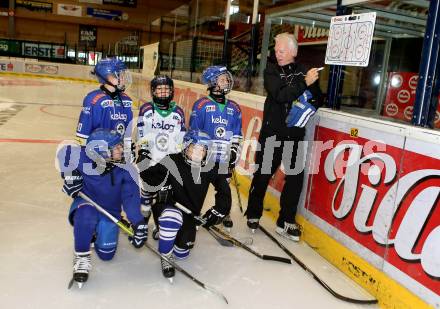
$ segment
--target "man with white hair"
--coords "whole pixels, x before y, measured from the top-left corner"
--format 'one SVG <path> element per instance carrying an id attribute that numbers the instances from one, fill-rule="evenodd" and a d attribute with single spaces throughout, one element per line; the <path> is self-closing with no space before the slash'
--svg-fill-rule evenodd
<path id="1" fill-rule="evenodd" d="M 263 209 L 263 202 L 269 181 L 283 161 L 284 169 L 291 172 L 286 172 L 285 183 L 280 198 L 280 211 L 277 223 L 276 232 L 292 241 L 298 241 L 301 234 L 299 226 L 295 222 L 297 206 L 302 189 L 303 177 L 303 171 L 296 172 L 295 161 L 302 162 L 302 158 L 297 155 L 299 141 L 303 140 L 305 135 L 305 126 L 310 117 L 315 113 L 317 108 L 322 105 L 322 94 L 317 83 L 318 77 L 318 68 L 312 68 L 307 71 L 303 65 L 295 62 L 298 50 L 298 44 L 293 34 L 283 33 L 275 36 L 275 53 L 276 63 L 269 62 L 264 72 L 264 86 L 267 92 L 267 97 L 264 104 L 263 123 L 259 138 L 261 150 L 256 152 L 255 162 L 257 167 L 250 188 L 248 206 L 246 213 L 248 226 L 254 232 L 259 226 L 259 219 L 262 215 Z M 286 153 L 282 154 L 285 148 Z"/>

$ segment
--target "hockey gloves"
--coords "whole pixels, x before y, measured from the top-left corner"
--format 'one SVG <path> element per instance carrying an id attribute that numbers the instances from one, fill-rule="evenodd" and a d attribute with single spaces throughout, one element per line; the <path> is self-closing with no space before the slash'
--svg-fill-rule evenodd
<path id="1" fill-rule="evenodd" d="M 230 148 L 229 166 L 230 169 L 234 169 L 236 164 L 238 161 L 239 147 L 240 147 L 238 143 L 233 143 Z"/>
<path id="2" fill-rule="evenodd" d="M 145 217 L 147 222 L 151 214 L 151 208 L 155 201 L 155 199 L 157 195 L 156 193 L 151 193 L 141 188 L 141 212 L 144 217 Z"/>
<path id="3" fill-rule="evenodd" d="M 316 113 L 316 108 L 311 104 L 307 101 L 312 98 L 311 92 L 307 90 L 298 98 L 298 102 L 295 102 L 290 110 L 286 120 L 287 127 L 298 127 L 303 128 L 307 123 L 310 117 Z"/>
<path id="4" fill-rule="evenodd" d="M 208 210 L 206 212 L 203 216 L 203 218 L 206 222 L 202 225 L 203 227 L 208 228 L 214 225 L 220 224 L 225 216 L 226 215 L 222 214 L 215 209 L 215 205 L 214 207 L 212 207 Z"/>
<path id="5" fill-rule="evenodd" d="M 147 240 L 148 236 L 148 224 L 143 220 L 137 224 L 133 225 L 133 229 L 134 235 L 128 237 L 129 242 L 136 248 L 140 248 L 144 245 Z"/>
<path id="6" fill-rule="evenodd" d="M 80 171 L 76 169 L 75 169 L 68 175 L 64 173 L 62 173 L 62 177 L 64 178 L 64 184 L 62 190 L 65 193 L 73 198 L 75 198 L 81 190 L 83 186 L 83 177 Z"/>
<path id="7" fill-rule="evenodd" d="M 239 147 L 241 146 L 237 143 L 233 143 L 230 148 L 229 164 L 228 168 L 228 172 L 226 176 L 226 177 L 228 180 L 232 177 L 232 173 L 236 165 L 239 160 L 238 156 L 239 152 Z"/>
<path id="8" fill-rule="evenodd" d="M 151 159 L 151 152 L 147 149 L 139 149 L 137 158 L 136 163 L 136 164 L 140 164 L 142 162 L 146 162 L 142 164 L 144 165 L 147 166 L 147 161 L 148 163 Z"/>

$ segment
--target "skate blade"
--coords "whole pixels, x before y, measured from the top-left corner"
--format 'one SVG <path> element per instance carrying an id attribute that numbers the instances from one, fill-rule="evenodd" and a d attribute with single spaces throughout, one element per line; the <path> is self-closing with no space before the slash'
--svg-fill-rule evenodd
<path id="1" fill-rule="evenodd" d="M 242 241 L 245 245 L 249 246 L 253 244 L 253 238 L 251 237 L 246 237 L 248 238 L 244 238 Z"/>
<path id="2" fill-rule="evenodd" d="M 69 289 L 71 289 L 74 283 L 75 282 L 73 278 L 69 281 L 68 288 Z"/>
<path id="3" fill-rule="evenodd" d="M 83 286 L 85 284 L 82 282 L 77 282 L 77 285 L 80 290 Z"/>
<path id="4" fill-rule="evenodd" d="M 169 277 L 171 278 L 166 278 L 169 280 L 170 284 L 173 284 L 174 280 L 174 277 Z"/>
<path id="5" fill-rule="evenodd" d="M 196 226 L 196 231 L 200 230 L 199 229 L 199 226 L 197 224 Z"/>
<path id="6" fill-rule="evenodd" d="M 225 232 L 229 234 L 231 233 L 231 228 L 227 227 L 224 227 Z"/>
<path id="7" fill-rule="evenodd" d="M 256 229 L 251 229 L 251 233 L 254 234 L 256 233 Z"/>

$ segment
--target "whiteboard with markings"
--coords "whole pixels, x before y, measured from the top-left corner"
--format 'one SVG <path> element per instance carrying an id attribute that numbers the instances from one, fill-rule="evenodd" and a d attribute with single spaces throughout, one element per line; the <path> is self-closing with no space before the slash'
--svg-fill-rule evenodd
<path id="1" fill-rule="evenodd" d="M 376 17 L 376 12 L 370 12 L 372 13 L 355 14 L 351 15 L 337 16 L 332 17 L 331 22 L 325 60 L 325 64 L 353 66 L 359 66 L 364 67 L 368 66 Z"/>

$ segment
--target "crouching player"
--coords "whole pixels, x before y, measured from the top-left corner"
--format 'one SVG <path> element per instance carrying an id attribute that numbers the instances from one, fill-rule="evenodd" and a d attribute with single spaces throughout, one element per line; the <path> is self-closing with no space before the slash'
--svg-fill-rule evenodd
<path id="1" fill-rule="evenodd" d="M 74 199 L 70 209 L 68 219 L 73 226 L 74 240 L 73 282 L 77 282 L 80 289 L 87 280 L 91 267 L 91 242 L 94 242 L 95 252 L 101 260 L 108 261 L 112 259 L 116 253 L 119 231 L 117 226 L 82 198 L 78 197 L 78 193 L 82 192 L 100 205 L 113 216 L 120 219 L 122 207 L 132 225 L 134 232 L 134 236 L 128 238 L 132 245 L 137 248 L 142 247 L 147 239 L 148 231 L 147 225 L 140 211 L 140 195 L 139 188 L 128 171 L 117 166 L 118 163 L 124 163 L 123 149 L 123 139 L 116 131 L 102 128 L 93 131 L 88 138 L 85 150 L 80 150 L 79 166 L 69 173 L 63 171 L 64 182 L 63 191 Z M 70 159 L 70 154 L 67 150 L 65 158 L 61 158 L 64 163 Z"/>
<path id="2" fill-rule="evenodd" d="M 210 161 L 208 156 L 211 139 L 208 134 L 198 130 L 190 130 L 185 135 L 183 141 L 183 152 L 167 155 L 155 165 L 148 168 L 140 173 L 142 180 L 149 186 L 148 190 L 152 192 L 161 190 L 162 198 L 152 206 L 159 215 L 159 252 L 173 261 L 174 257 L 180 259 L 187 258 L 194 245 L 196 234 L 196 223 L 193 217 L 184 213 L 173 205 L 177 202 L 189 209 L 195 215 L 199 216 L 210 184 L 216 176 L 212 167 L 204 166 Z M 203 215 L 206 221 L 204 227 L 209 227 L 220 223 L 225 216 L 230 210 L 230 204 L 224 199 L 219 199 L 214 206 Z M 163 258 L 161 264 L 163 276 L 172 281 L 176 270 Z M 169 188 L 164 198 L 163 187 Z"/>

